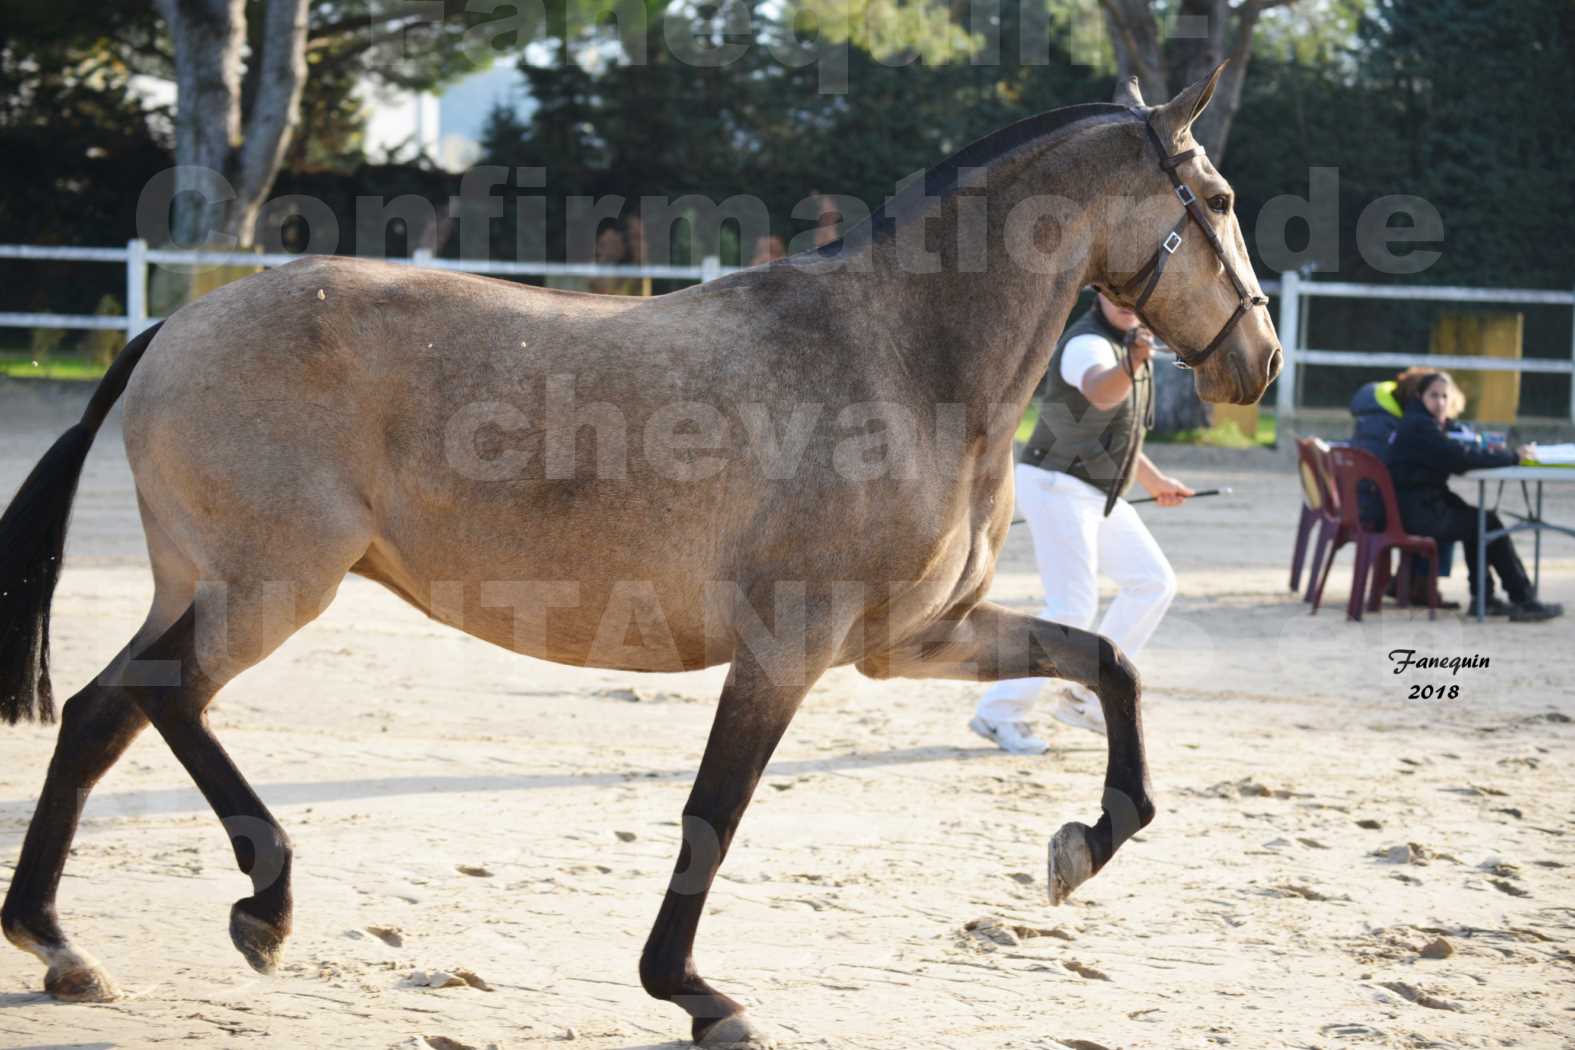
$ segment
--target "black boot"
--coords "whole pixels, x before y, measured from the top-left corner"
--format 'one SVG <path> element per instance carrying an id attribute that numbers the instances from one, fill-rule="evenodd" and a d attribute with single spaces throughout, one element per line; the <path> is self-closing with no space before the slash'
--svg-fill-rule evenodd
<path id="1" fill-rule="evenodd" d="M 1541 622 L 1561 616 L 1563 612 L 1562 604 L 1554 603 L 1543 603 L 1533 599 L 1528 599 L 1509 606 L 1508 615 L 1511 622 Z"/>

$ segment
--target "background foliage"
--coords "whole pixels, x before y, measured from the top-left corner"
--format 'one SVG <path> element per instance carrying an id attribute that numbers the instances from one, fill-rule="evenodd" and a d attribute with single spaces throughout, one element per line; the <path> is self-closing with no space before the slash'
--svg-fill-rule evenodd
<path id="1" fill-rule="evenodd" d="M 597 17 L 608 5 L 555 0 L 545 25 L 488 42 L 515 52 L 538 107 L 526 118 L 500 108 L 487 128 L 484 163 L 546 167 L 547 256 L 562 258 L 564 200 L 572 195 L 759 197 L 769 206 L 774 231 L 788 240 L 814 223 L 792 209 L 814 192 L 849 194 L 877 206 L 902 178 L 1002 124 L 1049 107 L 1109 98 L 1115 84 L 1108 52 L 1089 36 L 1086 3 L 1044 0 L 1029 14 L 1054 20 L 1047 63 L 1021 62 L 1022 5 L 1001 5 L 999 63 L 975 64 L 966 4 L 869 2 L 880 17 L 871 31 L 826 30 L 850 41 L 846 94 L 818 92 L 819 67 L 785 65 L 767 45 L 814 25 L 814 5 L 748 4 L 751 46 L 731 64 L 703 69 L 673 58 L 662 16 L 687 19 L 691 33 L 738 40 L 736 14 L 710 6 L 646 4 L 645 63 L 621 64 L 619 54 L 634 44 Z M 1441 258 L 1418 281 L 1568 289 L 1575 273 L 1575 7 L 1566 0 L 1527 0 L 1489 5 L 1463 0 L 1305 0 L 1264 13 L 1226 161 L 1249 243 L 1263 205 L 1281 194 L 1308 195 L 1310 167 L 1336 167 L 1339 175 L 1339 252 L 1320 261 L 1316 277 L 1383 282 L 1356 251 L 1357 216 L 1379 196 L 1410 193 L 1431 202 L 1445 222 Z M 170 116 L 126 90 L 134 75 L 168 73 L 168 56 L 148 0 L 106 6 L 78 0 L 11 0 L 0 29 L 0 214 L 0 242 L 115 245 L 133 236 L 135 202 L 147 179 L 170 163 Z M 487 60 L 464 47 L 463 32 L 477 21 L 465 6 L 415 48 L 366 29 L 396 15 L 393 0 L 314 1 L 305 123 L 274 194 L 309 193 L 328 202 L 340 219 L 341 251 L 355 251 L 354 198 L 417 193 L 443 215 L 459 178 L 423 162 L 390 167 L 364 155 L 357 80 L 417 88 L 438 86 Z M 1423 350 L 1439 306 L 1319 299 L 1309 313 L 1308 342 L 1325 348 Z M 121 292 L 119 269 L 75 264 L 0 263 L 0 309 L 90 312 Z M 1528 355 L 1568 357 L 1569 310 L 1526 308 Z M 1522 404 L 1528 414 L 1563 414 L 1569 391 L 1563 378 L 1527 377 Z M 1338 403 L 1365 374 L 1310 369 L 1304 394 L 1310 403 Z M 512 199 L 492 230 L 492 255 L 512 259 L 519 245 Z M 458 254 L 458 241 L 440 226 L 438 254 Z M 728 243 L 725 262 L 746 258 L 751 246 Z"/>

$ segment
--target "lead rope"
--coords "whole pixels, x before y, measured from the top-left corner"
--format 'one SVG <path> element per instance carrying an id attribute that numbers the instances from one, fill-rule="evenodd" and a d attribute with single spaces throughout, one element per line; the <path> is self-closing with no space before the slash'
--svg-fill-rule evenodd
<path id="1" fill-rule="evenodd" d="M 1156 419 L 1155 408 L 1155 397 L 1151 362 L 1146 365 L 1150 375 L 1142 413 L 1137 412 L 1137 370 L 1132 362 L 1130 348 L 1124 345 L 1123 367 L 1129 377 L 1129 397 L 1133 410 L 1132 417 L 1134 422 L 1129 433 L 1128 450 L 1120 472 L 1107 495 L 1103 516 L 1108 518 L 1134 466 L 1143 431 L 1154 428 Z"/>

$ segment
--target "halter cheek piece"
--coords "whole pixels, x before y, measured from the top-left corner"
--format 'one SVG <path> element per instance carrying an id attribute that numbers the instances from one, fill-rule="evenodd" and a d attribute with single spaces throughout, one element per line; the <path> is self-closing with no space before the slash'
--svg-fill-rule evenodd
<path id="1" fill-rule="evenodd" d="M 1189 358 L 1177 348 L 1175 365 L 1185 369 L 1196 368 L 1209 358 L 1244 316 L 1256 307 L 1266 305 L 1267 297 L 1252 294 L 1229 260 L 1222 244 L 1193 192 L 1176 173 L 1176 168 L 1194 157 L 1205 154 L 1201 146 L 1168 156 L 1162 141 L 1147 118 L 1143 118 L 1145 129 L 1160 158 L 1160 166 L 1169 178 L 1185 212 L 1146 264 L 1118 289 L 1121 298 L 1130 296 L 1132 289 L 1142 284 L 1132 308 L 1148 328 L 1154 327 L 1143 314 L 1143 309 L 1159 282 L 1169 260 L 1180 247 L 1189 219 L 1201 230 L 1237 292 L 1239 305 L 1213 340 L 1200 352 Z"/>

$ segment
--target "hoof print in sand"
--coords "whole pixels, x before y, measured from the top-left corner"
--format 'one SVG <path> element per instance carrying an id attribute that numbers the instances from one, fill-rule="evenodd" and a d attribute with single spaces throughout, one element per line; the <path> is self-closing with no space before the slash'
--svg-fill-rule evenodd
<path id="1" fill-rule="evenodd" d="M 487 992 L 496 991 L 491 985 L 472 971 L 465 969 L 451 970 L 415 971 L 408 975 L 407 982 L 410 986 L 433 989 L 441 989 L 455 987 L 468 987 Z"/>
<path id="2" fill-rule="evenodd" d="M 370 934 L 390 947 L 398 948 L 403 947 L 404 941 L 403 931 L 399 927 L 379 926 L 369 926 L 364 929 Z"/>
<path id="3" fill-rule="evenodd" d="M 1430 1009 L 1450 1011 L 1461 1011 L 1462 1007 L 1458 1004 L 1438 997 L 1405 982 L 1399 981 L 1382 982 L 1380 986 L 1400 996 L 1409 1002 Z"/>

